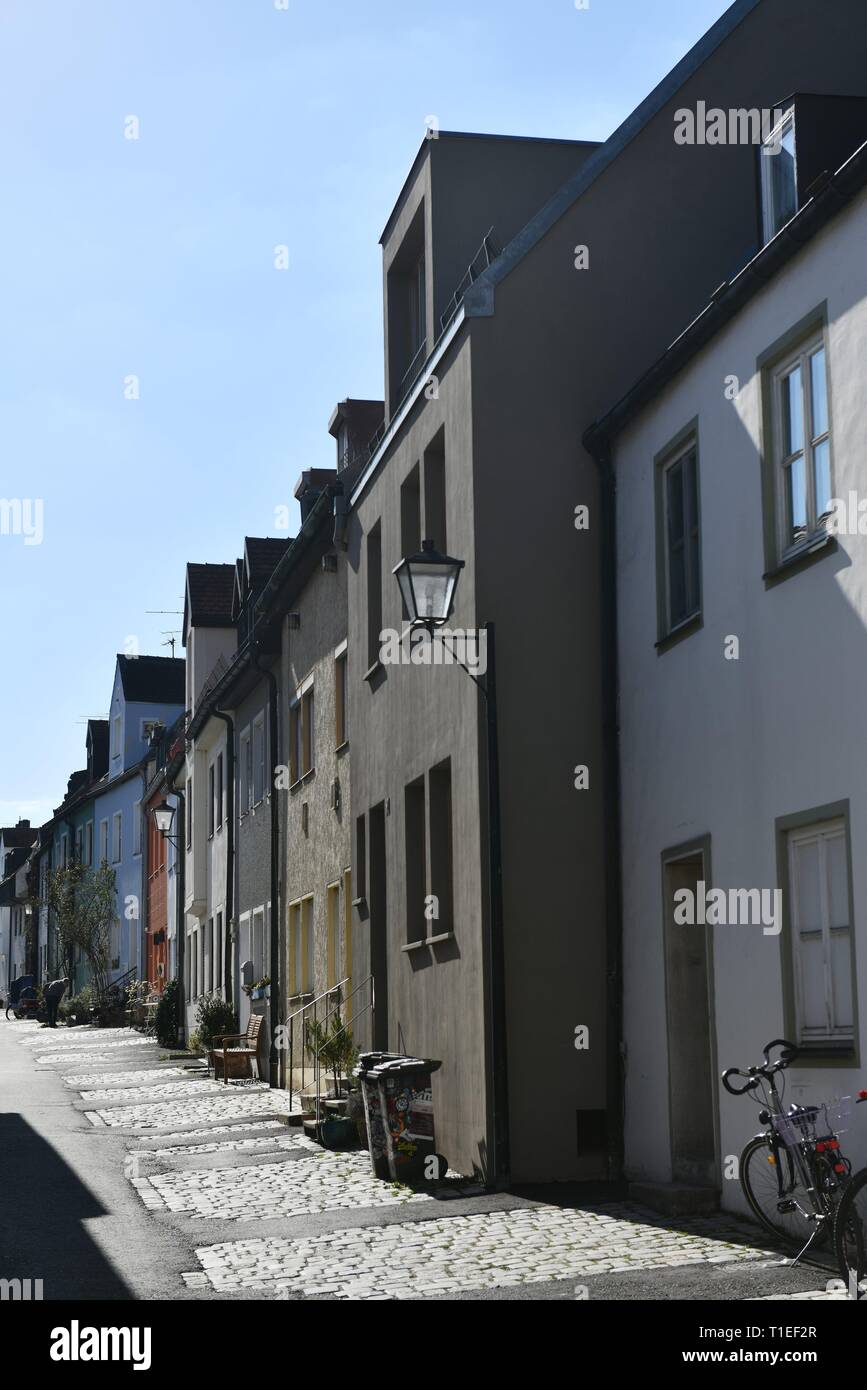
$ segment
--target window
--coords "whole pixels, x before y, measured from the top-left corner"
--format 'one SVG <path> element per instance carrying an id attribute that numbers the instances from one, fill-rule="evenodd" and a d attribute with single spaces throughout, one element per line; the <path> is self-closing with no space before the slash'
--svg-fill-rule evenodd
<path id="1" fill-rule="evenodd" d="M 352 946 L 352 886 L 351 869 L 345 868 L 343 875 L 343 975 L 346 981 L 345 992 L 345 1007 L 344 1020 L 347 1025 L 351 1022 L 353 1005 L 352 964 L 353 957 Z"/>
<path id="2" fill-rule="evenodd" d="M 217 829 L 222 827 L 224 815 L 224 754 L 220 752 L 217 759 L 216 766 L 216 825 Z"/>
<path id="3" fill-rule="evenodd" d="M 429 782 L 430 820 L 430 848 L 431 874 L 430 891 L 435 900 L 434 907 L 437 915 L 427 922 L 428 936 L 436 936 L 453 930 L 453 842 L 452 819 L 452 781 L 450 760 L 446 760 L 431 770 Z"/>
<path id="4" fill-rule="evenodd" d="M 356 825 L 355 862 L 354 866 L 357 896 L 362 900 L 366 897 L 367 868 L 366 861 L 366 820 L 364 814 L 357 816 Z"/>
<path id="5" fill-rule="evenodd" d="M 657 458 L 657 499 L 658 537 L 663 551 L 657 566 L 658 580 L 659 636 L 664 638 L 699 616 L 701 605 L 700 565 L 700 532 L 697 440 L 691 433 L 685 440 Z"/>
<path id="6" fill-rule="evenodd" d="M 421 499 L 419 466 L 416 464 L 401 485 L 400 492 L 401 548 L 401 559 L 416 554 L 421 550 Z M 402 599 L 402 609 L 404 621 L 409 618 L 409 611 Z"/>
<path id="7" fill-rule="evenodd" d="M 265 950 L 264 935 L 264 908 L 259 908 L 254 911 L 252 919 L 252 951 L 251 955 L 253 966 L 254 980 L 258 981 L 264 974 L 264 954 Z"/>
<path id="8" fill-rule="evenodd" d="M 114 758 L 119 756 L 121 752 L 121 718 L 119 715 L 114 717 L 112 724 L 111 756 Z"/>
<path id="9" fill-rule="evenodd" d="M 133 809 L 133 852 L 135 856 L 141 854 L 142 846 L 142 828 L 141 805 L 141 801 L 135 801 Z"/>
<path id="10" fill-rule="evenodd" d="M 794 110 L 790 107 L 781 121 L 763 144 L 761 152 L 762 195 L 764 236 L 765 242 L 770 241 L 797 212 L 797 190 Z"/>
<path id="11" fill-rule="evenodd" d="M 312 682 L 307 690 L 303 693 L 301 703 L 302 709 L 301 764 L 302 776 L 313 770 L 315 763 L 314 688 Z"/>
<path id="12" fill-rule="evenodd" d="M 338 649 L 335 655 L 335 746 L 339 749 L 348 741 L 347 676 L 347 647 L 345 643 Z"/>
<path id="13" fill-rule="evenodd" d="M 339 903 L 340 887 L 339 882 L 327 886 L 326 903 L 326 987 L 331 988 L 338 983 L 339 953 Z"/>
<path id="14" fill-rule="evenodd" d="M 442 427 L 424 453 L 424 536 L 433 541 L 436 549 L 444 554 L 448 553 L 447 546 L 445 459 L 445 431 Z"/>
<path id="15" fill-rule="evenodd" d="M 406 943 L 415 943 L 423 940 L 427 936 L 425 912 L 426 878 L 426 830 L 424 778 L 419 778 L 405 788 L 405 815 L 404 819 L 405 839 L 406 889 Z"/>
<path id="16" fill-rule="evenodd" d="M 121 860 L 122 842 L 122 811 L 114 812 L 112 819 L 112 862 L 116 863 Z"/>
<path id="17" fill-rule="evenodd" d="M 202 980 L 202 993 L 210 993 L 212 989 L 211 958 L 211 952 L 213 932 L 213 919 L 208 919 L 202 934 L 203 971 Z"/>
<path id="18" fill-rule="evenodd" d="M 848 843 L 844 818 L 788 832 L 788 866 L 794 961 L 795 1015 L 799 1044 L 822 1043 L 852 1043 L 854 1036 L 853 972 Z"/>
<path id="19" fill-rule="evenodd" d="M 257 716 L 253 726 L 252 749 L 253 804 L 257 804 L 263 800 L 265 793 L 265 737 L 264 714 Z"/>
<path id="20" fill-rule="evenodd" d="M 192 774 L 187 778 L 186 789 L 187 794 L 186 799 L 185 817 L 186 821 L 186 844 L 187 850 L 191 850 L 192 846 L 193 828 L 193 793 L 194 787 Z"/>
<path id="21" fill-rule="evenodd" d="M 61 838 L 61 864 L 63 868 L 67 867 L 69 855 L 69 845 L 68 836 L 65 832 Z"/>
<path id="22" fill-rule="evenodd" d="M 425 257 L 423 253 L 412 269 L 408 277 L 409 307 L 409 346 L 411 359 L 426 348 L 426 274 Z"/>
<path id="23" fill-rule="evenodd" d="M 313 681 L 310 677 L 290 707 L 290 728 L 289 732 L 290 752 L 290 776 L 293 784 L 311 772 L 315 765 L 315 710 Z"/>
<path id="24" fill-rule="evenodd" d="M 214 967 L 214 989 L 220 989 L 223 985 L 224 962 L 223 955 L 223 915 L 221 911 L 216 916 L 214 923 L 214 943 L 213 947 Z"/>
<path id="25" fill-rule="evenodd" d="M 249 811 L 251 805 L 252 785 L 252 748 L 249 728 L 243 731 L 240 737 L 239 751 L 240 775 L 240 814 L 242 815 Z"/>
<path id="26" fill-rule="evenodd" d="M 377 522 L 368 534 L 366 550 L 367 566 L 366 584 L 367 588 L 367 627 L 368 667 L 371 668 L 379 662 L 382 624 L 382 562 L 381 523 Z"/>
<path id="27" fill-rule="evenodd" d="M 155 732 L 164 728 L 163 724 L 160 720 L 154 719 L 142 719 L 140 723 L 140 736 L 142 741 L 149 745 Z"/>
<path id="28" fill-rule="evenodd" d="M 79 864 L 83 863 L 83 826 L 78 826 L 75 832 L 75 859 Z"/>
<path id="29" fill-rule="evenodd" d="M 783 360 L 773 373 L 773 445 L 779 558 L 784 559 L 799 549 L 808 547 L 824 529 L 831 507 L 832 494 L 827 369 L 824 340 L 821 332 Z"/>
<path id="30" fill-rule="evenodd" d="M 108 861 L 108 819 L 101 819 L 99 827 L 99 859 L 100 865 Z"/>
<path id="31" fill-rule="evenodd" d="M 289 970 L 290 990 L 293 997 L 312 992 L 314 974 L 313 912 L 314 902 L 312 895 L 289 905 Z"/>
<path id="32" fill-rule="evenodd" d="M 93 821 L 89 821 L 86 825 L 85 829 L 84 852 L 84 862 L 87 866 L 91 866 L 93 861 Z"/>
<path id="33" fill-rule="evenodd" d="M 208 769 L 208 833 L 210 839 L 213 836 L 215 827 L 215 765 L 211 763 Z"/>

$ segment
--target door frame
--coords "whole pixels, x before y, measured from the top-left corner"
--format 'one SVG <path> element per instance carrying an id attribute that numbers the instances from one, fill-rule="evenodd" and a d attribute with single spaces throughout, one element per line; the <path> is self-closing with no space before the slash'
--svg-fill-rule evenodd
<path id="1" fill-rule="evenodd" d="M 668 954 L 666 947 L 668 906 L 667 901 L 667 870 L 671 865 L 700 858 L 702 863 L 700 877 L 708 889 L 713 885 L 710 832 L 662 851 L 660 856 L 662 901 L 663 957 L 665 997 L 669 1148 L 669 1157 L 672 1182 L 682 1181 L 675 1174 L 670 1032 L 669 1021 L 671 1006 Z M 705 924 L 706 979 L 711 1077 L 711 1111 L 712 1115 L 715 1183 L 717 1189 L 722 1190 L 722 1181 L 717 1040 L 713 942 L 710 926 Z"/>

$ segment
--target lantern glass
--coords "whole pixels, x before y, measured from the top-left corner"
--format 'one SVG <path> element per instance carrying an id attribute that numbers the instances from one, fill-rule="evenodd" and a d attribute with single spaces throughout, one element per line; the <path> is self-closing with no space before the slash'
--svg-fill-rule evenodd
<path id="1" fill-rule="evenodd" d="M 464 562 L 435 551 L 432 541 L 426 540 L 420 553 L 402 560 L 394 570 L 410 620 L 435 626 L 445 623 L 452 612 L 458 579 Z"/>
<path id="2" fill-rule="evenodd" d="M 175 814 L 175 809 L 164 800 L 161 804 L 154 808 L 153 815 L 157 829 L 161 835 L 166 835 L 171 832 Z"/>

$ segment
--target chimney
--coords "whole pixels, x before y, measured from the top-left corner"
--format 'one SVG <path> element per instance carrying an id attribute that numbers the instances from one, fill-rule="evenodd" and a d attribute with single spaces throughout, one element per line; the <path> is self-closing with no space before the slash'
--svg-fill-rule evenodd
<path id="1" fill-rule="evenodd" d="M 294 495 L 300 504 L 302 524 L 306 519 L 322 492 L 336 481 L 336 470 L 316 468 L 304 471 L 294 491 Z"/>

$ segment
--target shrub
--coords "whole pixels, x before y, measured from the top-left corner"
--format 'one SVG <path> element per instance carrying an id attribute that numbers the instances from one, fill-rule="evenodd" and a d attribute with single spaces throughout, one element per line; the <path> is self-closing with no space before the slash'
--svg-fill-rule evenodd
<path id="1" fill-rule="evenodd" d="M 166 986 L 159 1000 L 155 1015 L 155 1031 L 158 1042 L 165 1047 L 170 1047 L 176 1044 L 178 1029 L 178 996 L 177 980 L 173 979 Z"/>
<path id="2" fill-rule="evenodd" d="M 198 1025 L 197 1033 L 201 1044 L 204 1048 L 210 1047 L 214 1038 L 226 1034 L 237 1033 L 237 1025 L 233 1008 L 217 995 L 211 994 L 203 997 L 198 1005 L 196 1017 Z"/>
<path id="3" fill-rule="evenodd" d="M 71 1016 L 76 1015 L 80 1018 L 89 1018 L 90 1009 L 94 1001 L 91 986 L 84 986 L 78 994 L 61 1000 L 58 1011 L 58 1017 L 62 1020 L 68 1020 Z"/>
<path id="4" fill-rule="evenodd" d="M 187 1046 L 190 1053 L 197 1055 L 203 1051 L 200 1035 L 196 1030 L 189 1037 Z"/>

